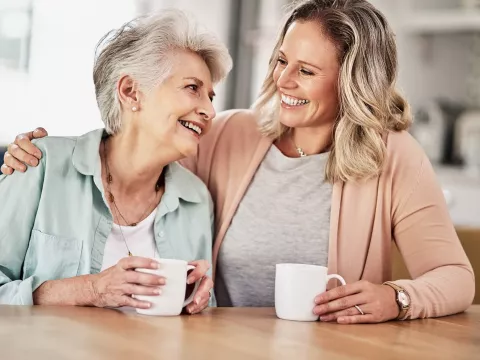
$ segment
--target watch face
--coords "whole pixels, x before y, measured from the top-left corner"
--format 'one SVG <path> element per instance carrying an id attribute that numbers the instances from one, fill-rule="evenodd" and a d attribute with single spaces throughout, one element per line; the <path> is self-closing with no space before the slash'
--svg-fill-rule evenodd
<path id="1" fill-rule="evenodd" d="M 405 307 L 409 306 L 409 299 L 407 295 L 403 292 L 399 292 L 398 295 L 398 300 L 401 304 L 404 308 Z"/>

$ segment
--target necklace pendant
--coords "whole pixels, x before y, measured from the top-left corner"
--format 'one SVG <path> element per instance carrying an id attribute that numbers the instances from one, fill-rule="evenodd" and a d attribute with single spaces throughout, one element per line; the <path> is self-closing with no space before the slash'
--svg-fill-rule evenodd
<path id="1" fill-rule="evenodd" d="M 128 255 L 130 258 L 132 255 L 132 254 L 129 250 Z"/>
<path id="2" fill-rule="evenodd" d="M 133 223 L 131 224 L 129 225 L 133 227 L 137 226 L 137 223 Z"/>
<path id="3" fill-rule="evenodd" d="M 114 201 L 114 196 L 110 191 L 108 194 L 109 201 L 113 203 Z"/>
<path id="4" fill-rule="evenodd" d="M 296 149 L 298 153 L 300 156 L 301 157 L 305 157 L 307 156 L 305 152 L 299 147 L 296 147 Z"/>

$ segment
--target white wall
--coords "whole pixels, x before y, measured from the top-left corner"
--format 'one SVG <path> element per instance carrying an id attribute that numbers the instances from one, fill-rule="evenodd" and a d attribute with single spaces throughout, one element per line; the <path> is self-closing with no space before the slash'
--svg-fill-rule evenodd
<path id="1" fill-rule="evenodd" d="M 419 1 L 405 0 L 400 1 L 370 0 L 374 5 L 384 13 L 396 34 L 399 58 L 399 85 L 413 107 L 415 109 L 436 98 L 446 98 L 457 101 L 466 101 L 467 95 L 466 79 L 469 75 L 471 59 L 467 55 L 472 44 L 472 37 L 467 34 L 461 34 L 426 36 L 412 35 L 404 25 L 405 21 L 411 13 L 423 9 L 442 9 L 451 8 L 459 2 L 452 0 L 423 0 Z"/>
<path id="2" fill-rule="evenodd" d="M 105 0 L 99 1 L 91 0 L 75 1 L 53 0 L 33 0 L 34 11 L 31 48 L 30 71 L 28 75 L 14 74 L 1 78 L 0 105 L 2 109 L 0 143 L 10 142 L 16 134 L 33 129 L 38 126 L 44 126 L 52 135 L 77 135 L 102 126 L 96 104 L 92 76 L 95 45 L 106 32 L 133 18 L 135 14 L 134 0 Z"/>
<path id="3" fill-rule="evenodd" d="M 260 25 L 256 32 L 250 36 L 250 41 L 252 41 L 255 49 L 255 55 L 254 59 L 251 89 L 251 102 L 253 103 L 258 96 L 262 84 L 267 73 L 269 60 L 272 54 L 278 32 L 281 28 L 282 22 L 285 12 L 284 7 L 288 0 L 263 0 L 260 9 L 259 23 Z"/>

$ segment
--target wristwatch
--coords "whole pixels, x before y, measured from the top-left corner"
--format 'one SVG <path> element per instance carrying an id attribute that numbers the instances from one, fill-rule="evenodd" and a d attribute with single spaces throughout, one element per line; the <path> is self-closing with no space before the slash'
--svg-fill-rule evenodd
<path id="1" fill-rule="evenodd" d="M 410 308 L 410 297 L 407 291 L 403 288 L 399 286 L 392 282 L 386 282 L 382 284 L 385 285 L 389 286 L 395 290 L 396 294 L 396 301 L 399 308 L 399 313 L 396 319 L 399 320 L 403 320 L 405 317 L 407 313 Z"/>

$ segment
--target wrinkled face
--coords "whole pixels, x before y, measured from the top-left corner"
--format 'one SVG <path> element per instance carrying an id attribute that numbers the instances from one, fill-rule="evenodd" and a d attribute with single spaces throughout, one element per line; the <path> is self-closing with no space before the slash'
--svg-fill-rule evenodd
<path id="1" fill-rule="evenodd" d="M 322 127 L 326 125 L 330 126 L 335 122 L 339 109 L 339 104 L 337 87 L 340 68 L 335 44 L 322 34 L 321 27 L 315 22 L 309 21 L 307 22 L 294 22 L 289 28 L 282 43 L 273 75 L 274 80 L 277 86 L 277 93 L 281 100 L 281 107 L 279 113 L 279 121 L 284 125 L 290 127 Z"/>
<path id="2" fill-rule="evenodd" d="M 187 157 L 196 154 L 200 138 L 207 133 L 211 125 L 211 121 L 216 115 L 212 102 L 214 95 L 210 71 L 203 59 L 196 54 L 189 52 L 178 52 L 173 59 L 173 67 L 169 77 L 160 85 L 152 91 L 145 95 L 141 102 L 141 109 L 138 113 L 140 122 L 143 129 L 167 146 L 171 146 L 180 153 L 180 156 Z"/>

